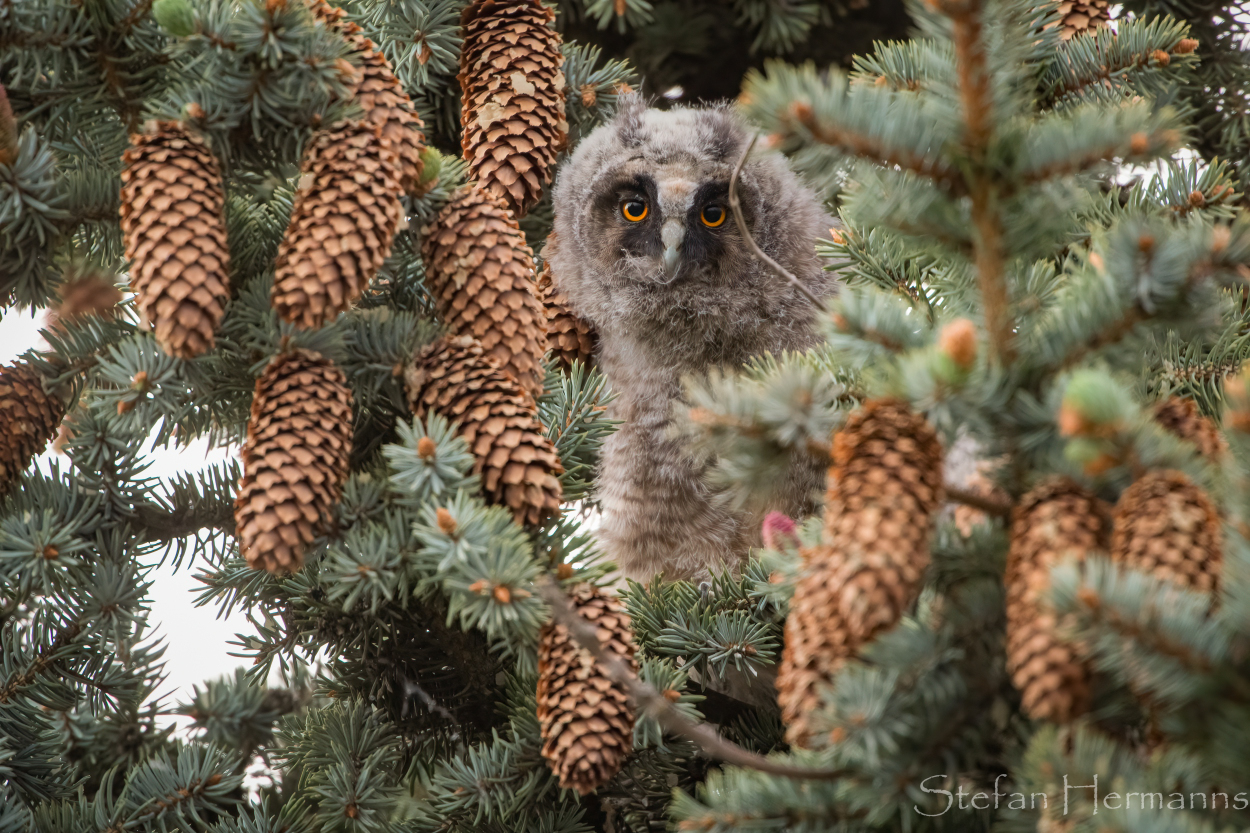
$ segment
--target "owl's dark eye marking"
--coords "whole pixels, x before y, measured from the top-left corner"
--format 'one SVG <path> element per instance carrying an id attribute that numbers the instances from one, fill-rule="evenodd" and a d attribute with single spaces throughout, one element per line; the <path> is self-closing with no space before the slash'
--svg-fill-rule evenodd
<path id="1" fill-rule="evenodd" d="M 705 206 L 702 210 L 701 215 L 701 219 L 704 225 L 710 228 L 714 228 L 718 227 L 724 223 L 727 216 L 727 213 L 723 207 L 714 204 Z"/>
<path id="2" fill-rule="evenodd" d="M 631 222 L 640 222 L 645 219 L 649 211 L 649 207 L 645 201 L 637 199 L 631 199 L 624 202 L 621 207 L 622 215 L 625 219 Z"/>

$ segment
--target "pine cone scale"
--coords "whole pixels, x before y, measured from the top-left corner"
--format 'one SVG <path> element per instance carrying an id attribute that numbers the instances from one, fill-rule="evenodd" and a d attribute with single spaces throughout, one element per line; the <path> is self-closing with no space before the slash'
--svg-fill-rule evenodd
<path id="1" fill-rule="evenodd" d="M 506 4 L 490 0 L 474 0 L 461 15 L 464 34 L 459 76 L 464 102 L 462 117 L 464 157 L 470 162 L 470 173 L 485 189 L 502 198 L 518 217 L 523 215 L 540 199 L 543 187 L 550 182 L 556 155 L 567 142 L 564 102 L 564 79 L 561 71 L 560 37 L 549 25 L 554 13 L 535 0 Z"/>
<path id="2" fill-rule="evenodd" d="M 229 297 L 228 269 L 229 255 L 224 222 L 224 194 L 219 166 L 205 143 L 177 122 L 154 122 L 144 132 L 131 136 L 131 146 L 123 154 L 121 222 L 132 287 L 145 318 L 152 324 L 157 341 L 165 352 L 179 358 L 190 359 L 211 349 Z"/>
<path id="3" fill-rule="evenodd" d="M 510 508 L 518 522 L 533 524 L 559 513 L 561 488 L 557 475 L 564 472 L 553 444 L 545 435 L 532 398 L 483 346 L 468 336 L 446 337 L 424 348 L 406 373 L 405 382 L 413 414 L 422 417 L 431 410 L 457 424 L 475 459 L 474 472 L 480 474 L 487 499 Z"/>
<path id="4" fill-rule="evenodd" d="M 350 307 L 366 288 L 388 256 L 404 209 L 400 201 L 400 162 L 390 143 L 383 139 L 379 126 L 357 121 L 345 121 L 317 133 L 310 144 L 300 170 L 312 181 L 297 197 L 286 232 L 278 251 L 272 295 L 273 305 L 283 319 L 306 328 L 319 328 Z"/>
<path id="5" fill-rule="evenodd" d="M 1125 565 L 1189 589 L 1213 593 L 1218 591 L 1223 562 L 1223 540 L 1222 523 L 1218 510 L 1202 488 L 1181 472 L 1170 470 L 1148 472 L 1122 493 L 1116 505 L 1111 551 L 1112 558 Z"/>
<path id="6" fill-rule="evenodd" d="M 561 787 L 574 789 L 584 796 L 607 782 L 617 773 L 632 750 L 634 712 L 625 689 L 607 677 L 601 665 L 589 653 L 573 641 L 566 627 L 552 622 L 543 627 L 539 645 L 539 677 L 537 687 L 537 712 L 543 744 L 541 753 L 557 776 Z M 601 644 L 626 662 L 636 674 L 637 666 L 629 617 L 619 600 L 590 585 L 582 585 L 569 593 L 575 610 L 594 625 Z"/>
<path id="7" fill-rule="evenodd" d="M 439 312 L 453 333 L 472 336 L 534 397 L 541 396 L 544 376 L 543 357 L 547 350 L 546 319 L 533 273 L 533 257 L 521 231 L 502 201 L 488 192 L 471 185 L 458 190 L 425 233 L 422 249 L 430 292 L 435 297 Z"/>
<path id="8" fill-rule="evenodd" d="M 791 745 L 807 746 L 820 740 L 810 718 L 820 705 L 820 689 L 828 685 L 841 666 L 878 633 L 896 623 L 914 601 L 928 562 L 928 542 L 932 516 L 941 503 L 942 450 L 932 427 L 904 403 L 890 398 L 867 401 L 835 436 L 822 546 L 809 553 L 786 622 L 782 662 L 777 681 L 778 700 Z"/>
<path id="9" fill-rule="evenodd" d="M 1089 553 L 1105 549 L 1109 530 L 1108 510 L 1103 503 L 1078 485 L 1064 478 L 1052 478 L 1039 484 L 1022 498 L 1013 515 L 1010 547 L 1005 580 L 1007 595 L 1007 664 L 1015 687 L 1020 691 L 1025 711 L 1036 719 L 1068 723 L 1088 710 L 1090 672 L 1080 647 L 1061 637 L 1059 621 L 1046 605 L 1052 567 L 1069 560 L 1083 561 Z"/>
<path id="10" fill-rule="evenodd" d="M 351 450 L 352 412 L 351 394 L 342 371 L 320 355 L 307 350 L 295 350 L 275 357 L 257 382 L 242 454 L 244 467 L 235 504 L 235 519 L 241 552 L 253 568 L 279 572 L 300 570 L 306 551 L 318 534 L 327 531 L 347 473 Z"/>

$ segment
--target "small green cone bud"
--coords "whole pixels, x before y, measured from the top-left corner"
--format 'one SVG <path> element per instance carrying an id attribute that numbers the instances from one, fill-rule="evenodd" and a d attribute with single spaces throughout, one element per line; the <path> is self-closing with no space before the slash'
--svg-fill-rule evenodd
<path id="1" fill-rule="evenodd" d="M 1066 444 L 1064 451 L 1064 456 L 1068 461 L 1081 465 L 1085 474 L 1089 476 L 1096 476 L 1119 464 L 1119 460 L 1114 453 L 1114 449 L 1107 441 L 1086 437 L 1075 437 Z"/>
<path id="2" fill-rule="evenodd" d="M 155 0 L 152 6 L 152 14 L 157 23 L 170 34 L 176 37 L 186 37 L 194 33 L 197 29 L 197 22 L 195 14 L 188 0 Z"/>
<path id="3" fill-rule="evenodd" d="M 1115 380 L 1104 371 L 1088 369 L 1078 371 L 1072 375 L 1065 389 L 1058 417 L 1060 433 L 1065 436 L 1092 436 L 1112 432 L 1128 413 L 1130 404 L 1126 394 Z"/>
<path id="4" fill-rule="evenodd" d="M 935 380 L 944 385 L 951 387 L 959 387 L 965 382 L 969 374 L 968 370 L 960 365 L 949 353 L 938 349 L 930 353 L 929 366 Z"/>
<path id="5" fill-rule="evenodd" d="M 1064 450 L 1064 457 L 1069 461 L 1077 464 L 1084 465 L 1098 458 L 1107 451 L 1107 444 L 1101 440 L 1085 437 L 1075 437 L 1066 443 Z"/>
<path id="6" fill-rule="evenodd" d="M 422 163 L 421 173 L 418 179 L 418 193 L 424 193 L 437 185 L 443 162 L 441 154 L 434 147 L 425 146 L 419 155 Z"/>

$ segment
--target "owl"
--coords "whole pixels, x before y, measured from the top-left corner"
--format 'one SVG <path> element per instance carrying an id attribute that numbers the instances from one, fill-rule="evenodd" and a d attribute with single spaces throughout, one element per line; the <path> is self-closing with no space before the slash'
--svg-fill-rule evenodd
<path id="1" fill-rule="evenodd" d="M 760 518 L 731 510 L 724 495 L 706 485 L 704 468 L 672 429 L 675 407 L 681 407 L 685 383 L 717 369 L 733 369 L 762 354 L 804 349 L 816 342 L 814 307 L 801 292 L 754 257 L 739 231 L 727 202 L 731 173 L 751 138 L 749 127 L 728 107 L 649 109 L 637 95 L 624 96 L 616 117 L 587 136 L 559 170 L 554 190 L 554 235 L 546 253 L 554 280 L 573 313 L 591 323 L 598 335 L 596 360 L 615 394 L 608 415 L 622 423 L 603 447 L 597 494 L 602 506 L 601 545 L 626 576 L 644 581 L 662 572 L 666 579 L 702 579 L 717 565 L 737 566 L 758 539 Z M 815 240 L 827 236 L 831 221 L 815 194 L 789 170 L 783 156 L 756 148 L 740 175 L 737 188 L 747 225 L 756 243 L 818 296 L 830 294 L 837 284 L 816 257 Z M 821 471 L 809 462 L 789 478 L 791 486 L 770 509 L 800 513 L 820 484 Z"/>

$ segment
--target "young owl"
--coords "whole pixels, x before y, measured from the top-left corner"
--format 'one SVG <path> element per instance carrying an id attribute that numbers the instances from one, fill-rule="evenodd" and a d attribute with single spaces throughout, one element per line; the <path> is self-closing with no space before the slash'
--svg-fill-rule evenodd
<path id="1" fill-rule="evenodd" d="M 814 342 L 815 308 L 801 293 L 755 258 L 740 234 L 727 202 L 730 177 L 752 134 L 743 122 L 727 108 L 648 110 L 638 96 L 626 96 L 615 119 L 587 136 L 559 171 L 554 192 L 554 243 L 545 251 L 557 289 L 565 294 L 572 311 L 594 325 L 598 335 L 597 360 L 615 395 L 608 414 L 622 423 L 603 448 L 598 495 L 602 504 L 601 545 L 626 576 L 645 581 L 662 571 L 667 579 L 702 578 L 717 564 L 736 566 L 758 538 L 759 518 L 731 511 L 723 497 L 706 485 L 700 465 L 670 430 L 675 403 L 680 406 L 684 381 L 715 368 L 735 368 L 758 355 L 806 348 Z M 819 296 L 830 292 L 833 282 L 816 257 L 814 241 L 827 235 L 831 224 L 817 197 L 789 170 L 783 157 L 757 147 L 739 177 L 738 192 L 748 228 L 759 246 Z M 808 464 L 790 478 L 793 487 L 772 508 L 798 513 L 818 486 L 820 471 Z"/>

